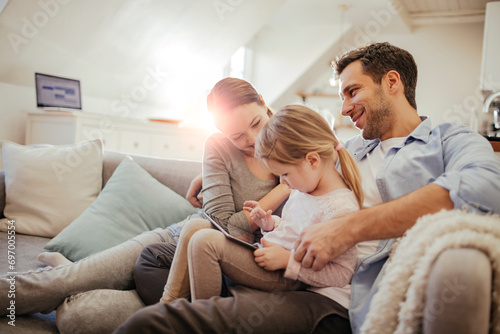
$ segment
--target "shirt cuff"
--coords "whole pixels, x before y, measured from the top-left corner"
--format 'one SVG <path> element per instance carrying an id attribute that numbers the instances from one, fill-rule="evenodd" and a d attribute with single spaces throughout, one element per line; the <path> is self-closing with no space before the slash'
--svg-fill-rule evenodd
<path id="1" fill-rule="evenodd" d="M 299 273 L 301 268 L 301 263 L 295 260 L 294 257 L 294 250 L 292 250 L 289 259 L 287 267 L 284 274 L 284 277 L 293 280 L 298 280 Z"/>
<path id="2" fill-rule="evenodd" d="M 474 196 L 467 191 L 467 185 L 462 183 L 462 179 L 460 173 L 454 171 L 446 173 L 439 177 L 432 183 L 440 186 L 445 189 L 449 191 L 450 198 L 454 204 L 454 209 L 465 210 L 469 212 L 484 213 L 488 213 L 492 212 L 492 209 L 476 201 L 463 199 L 466 197 L 473 198 Z"/>

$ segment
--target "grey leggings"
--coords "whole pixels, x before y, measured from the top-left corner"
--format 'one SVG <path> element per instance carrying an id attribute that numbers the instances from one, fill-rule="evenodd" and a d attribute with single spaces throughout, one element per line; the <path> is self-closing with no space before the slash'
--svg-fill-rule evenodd
<path id="1" fill-rule="evenodd" d="M 176 245 L 169 243 L 163 242 L 161 243 L 156 243 L 146 246 L 142 251 L 135 266 L 134 273 L 134 278 L 136 286 L 136 291 L 146 305 L 152 305 L 157 303 L 163 295 L 164 289 L 171 267 Z M 226 277 L 222 277 L 221 296 L 226 297 L 230 296 L 229 287 L 233 283 Z"/>
<path id="2" fill-rule="evenodd" d="M 71 264 L 57 267 L 49 267 L 16 275 L 15 279 L 16 289 L 15 303 L 16 307 L 16 315 L 40 312 L 49 312 L 57 308 L 57 324 L 60 332 L 71 332 L 77 328 L 81 332 L 111 332 L 132 314 L 144 305 L 134 290 L 120 291 L 134 288 L 133 269 L 141 251 L 148 244 L 159 242 L 175 243 L 174 239 L 168 230 L 159 228 L 152 231 L 146 232 L 119 245 Z M 6 297 L 10 283 L 7 276 L 1 276 L 0 281 L 0 293 Z M 0 298 L 0 316 L 6 315 L 9 298 Z"/>
<path id="3" fill-rule="evenodd" d="M 220 296 L 222 272 L 234 283 L 257 289 L 271 292 L 301 290 L 306 288 L 306 284 L 284 278 L 284 270 L 269 271 L 262 268 L 255 262 L 252 250 L 228 238 L 220 232 L 214 229 L 204 229 L 195 233 L 191 238 L 188 249 L 189 274 L 192 300 L 201 299 L 208 299 L 215 296 Z"/>

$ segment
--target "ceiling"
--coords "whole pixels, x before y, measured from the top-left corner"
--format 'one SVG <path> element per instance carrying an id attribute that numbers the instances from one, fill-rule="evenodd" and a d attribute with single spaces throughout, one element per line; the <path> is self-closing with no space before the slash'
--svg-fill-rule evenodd
<path id="1" fill-rule="evenodd" d="M 391 0 L 395 8 L 401 7 L 401 11 L 407 18 L 408 24 L 413 26 L 418 25 L 450 23 L 465 23 L 480 22 L 484 21 L 485 10 L 488 0 L 421 0 L 417 1 L 413 0 Z"/>
<path id="2" fill-rule="evenodd" d="M 72 0 L 39 1 L 35 0 L 10 0 L 0 14 L 0 35 L 8 37 L 0 39 L 0 81 L 18 85 L 34 86 L 34 72 L 38 72 L 78 79 L 82 81 L 82 90 L 86 95 L 115 99 L 127 99 L 135 92 L 143 91 L 146 83 L 161 82 L 161 89 L 148 90 L 134 102 L 145 102 L 169 108 L 184 108 L 192 94 L 197 94 L 212 82 L 203 82 L 219 72 L 234 52 L 257 32 L 283 4 L 285 0 L 253 0 L 225 6 L 216 6 L 216 2 L 201 0 Z M 178 105 L 171 103 L 179 100 L 179 95 L 187 95 Z"/>
<path id="3" fill-rule="evenodd" d="M 148 91 L 144 102 L 168 108 L 184 108 L 199 95 L 205 92 L 236 50 L 267 29 L 306 26 L 328 27 L 330 36 L 329 44 L 334 45 L 345 31 L 331 23 L 345 20 L 345 26 L 363 25 L 374 17 L 374 12 L 382 21 L 384 11 L 398 12 L 397 19 L 390 23 L 396 29 L 403 27 L 410 31 L 421 25 L 484 21 L 486 0 L 257 0 L 248 1 L 166 0 L 55 0 L 49 1 L 27 0 L 0 0 L 0 35 L 8 37 L 0 39 L 0 81 L 25 86 L 34 86 L 33 72 L 39 72 L 81 79 L 83 89 L 88 95 L 112 99 L 129 99 L 135 88 L 143 86 L 146 78 L 152 77 L 162 84 L 162 90 Z M 297 88 L 296 81 L 319 61 L 324 61 L 319 53 L 304 60 L 307 64 L 286 82 L 280 82 L 282 92 Z M 173 103 L 180 95 L 184 101 L 177 104 Z M 292 44 L 294 36 L 288 36 L 286 43 Z M 330 45 L 326 45 L 322 52 L 330 50 Z"/>

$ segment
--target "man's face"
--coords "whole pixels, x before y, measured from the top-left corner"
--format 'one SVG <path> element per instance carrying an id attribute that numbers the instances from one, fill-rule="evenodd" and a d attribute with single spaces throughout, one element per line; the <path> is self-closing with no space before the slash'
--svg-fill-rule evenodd
<path id="1" fill-rule="evenodd" d="M 385 133 L 389 131 L 391 127 L 393 112 L 386 93 L 384 91 L 383 86 L 375 83 L 369 75 L 363 73 L 362 66 L 360 61 L 355 61 L 346 67 L 340 75 L 340 95 L 343 102 L 341 111 L 343 116 L 349 116 L 357 128 L 362 129 L 362 137 L 366 139 L 373 139 L 378 138 L 383 139 Z"/>

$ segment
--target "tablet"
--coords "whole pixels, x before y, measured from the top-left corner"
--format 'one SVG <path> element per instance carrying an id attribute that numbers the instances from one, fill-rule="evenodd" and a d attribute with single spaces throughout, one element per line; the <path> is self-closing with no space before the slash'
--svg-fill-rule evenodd
<path id="1" fill-rule="evenodd" d="M 253 244 L 237 238 L 231 235 L 225 230 L 208 215 L 204 212 L 203 213 L 203 217 L 209 221 L 220 231 L 229 239 L 239 243 L 254 250 L 259 248 L 259 247 L 258 243 Z"/>

